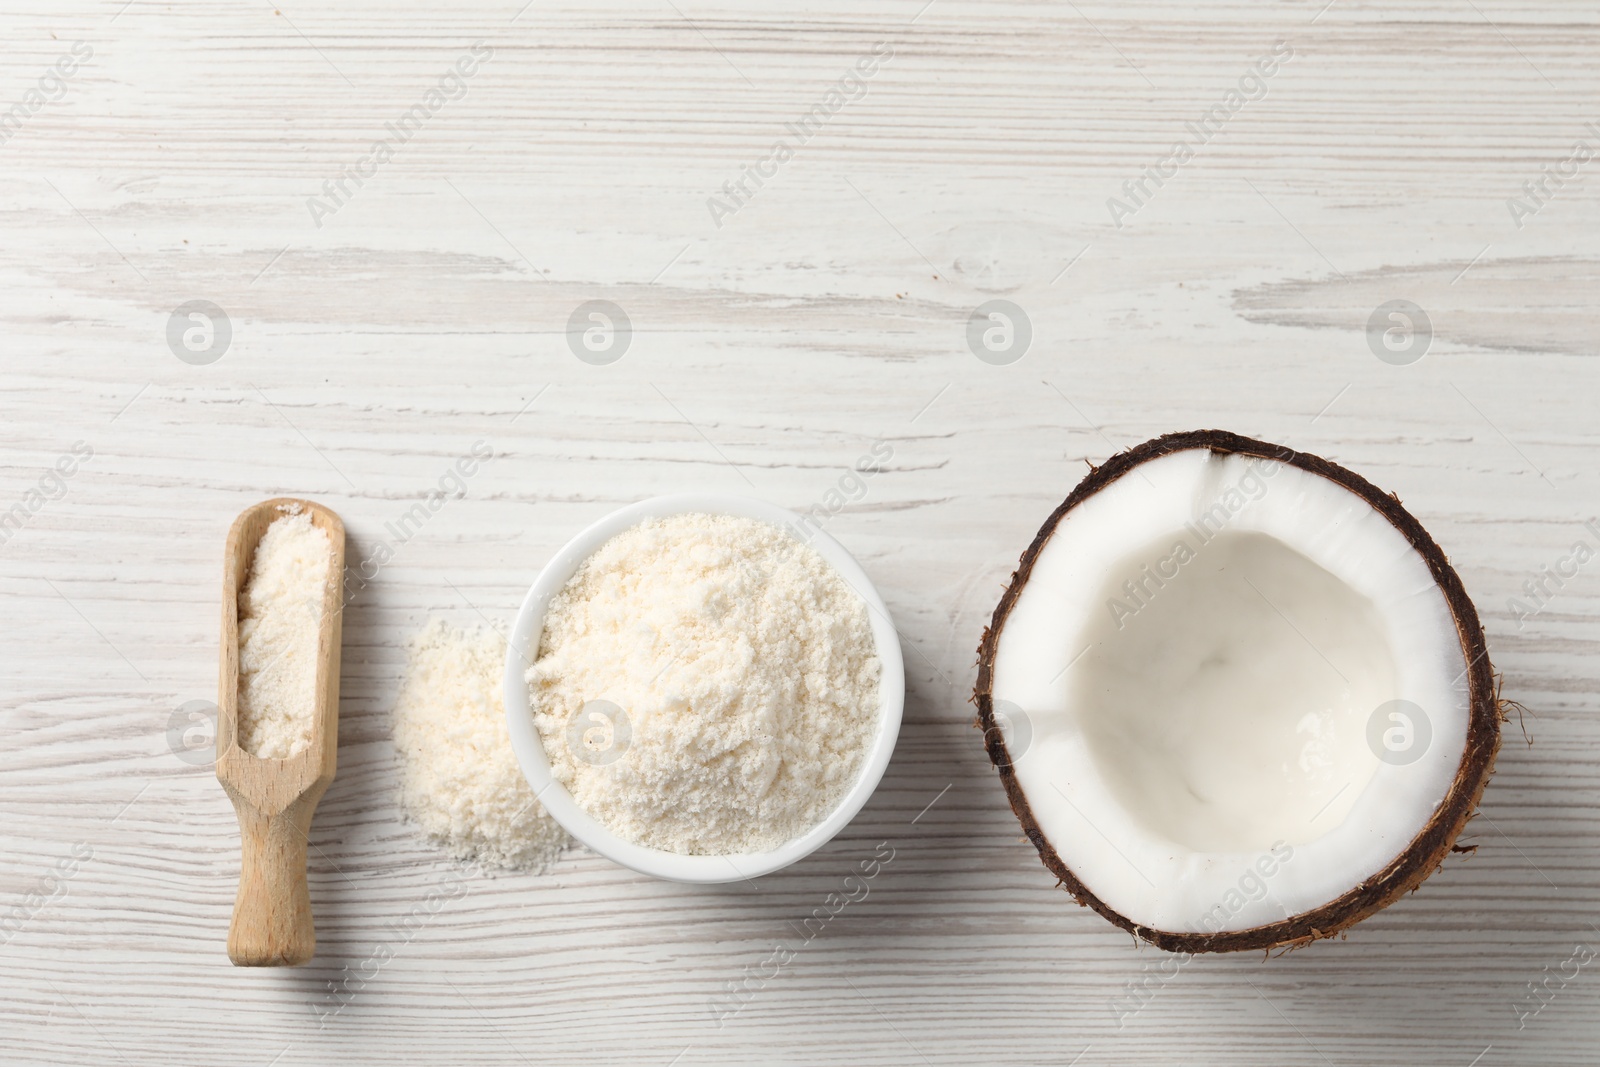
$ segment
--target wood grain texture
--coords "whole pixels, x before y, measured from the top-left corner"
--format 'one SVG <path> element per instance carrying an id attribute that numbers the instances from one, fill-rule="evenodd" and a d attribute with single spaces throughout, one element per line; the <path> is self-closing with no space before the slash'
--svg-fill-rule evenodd
<path id="1" fill-rule="evenodd" d="M 1600 515 L 1594 162 L 1517 225 L 1506 205 L 1600 121 L 1600 18 L 1577 5 L 1445 0 L 1092 4 L 902 0 L 787 8 L 717 2 L 253 5 L 72 0 L 5 8 L 1 116 L 81 40 L 94 54 L 0 145 L 0 514 L 23 507 L 0 543 L 0 939 L 7 1063 L 869 1064 L 1586 1065 L 1596 1061 L 1598 964 L 1563 982 L 1575 945 L 1600 942 L 1600 563 L 1590 563 L 1527 618 L 1509 604 Z M 1066 899 L 1022 839 L 971 723 L 974 648 L 1004 578 L 1040 522 L 1094 461 L 1162 432 L 1214 425 L 1330 457 L 1399 495 L 1447 551 L 1482 613 L 1506 695 L 1527 706 L 1528 746 L 1513 722 L 1469 844 L 1417 893 L 1334 940 L 1276 959 L 1204 957 L 1177 967 Z M 826 526 L 863 562 L 900 624 L 909 676 L 905 730 L 882 788 L 841 838 L 786 873 L 709 890 L 652 882 L 574 850 L 549 875 L 466 876 L 400 818 L 388 721 L 406 638 L 432 613 L 504 622 L 551 551 L 605 510 L 661 491 L 731 489 L 804 510 L 823 499 L 878 439 L 894 456 Z M 293 973 L 231 968 L 222 947 L 238 868 L 237 825 L 184 706 L 215 686 L 217 559 L 229 522 L 247 504 L 282 493 L 321 500 L 345 518 L 351 567 L 394 549 L 345 611 L 338 776 L 319 807 L 308 854 L 319 954 Z M 1295 56 L 1119 228 L 1107 208 L 1280 39 Z M 719 228 L 706 207 L 880 41 L 894 57 Z M 494 55 L 319 228 L 307 207 L 481 39 Z M 881 841 L 896 851 L 873 885 L 774 975 L 764 962 Z M 995 297 L 1025 308 L 1034 338 L 1020 362 L 992 367 L 967 350 L 968 316 Z M 621 305 L 634 329 L 622 360 L 594 367 L 568 349 L 568 317 L 592 298 Z M 1367 325 L 1377 305 L 1405 298 L 1428 311 L 1432 344 L 1407 367 L 1376 359 Z M 216 363 L 190 366 L 168 349 L 168 316 L 192 299 L 225 309 L 233 340 Z M 402 540 L 390 530 L 481 439 L 496 454 L 441 511 Z M 760 988 L 718 1026 L 715 999 L 750 974 Z M 1536 1016 L 1527 985 L 1549 976 L 1553 995 Z M 1150 994 L 1118 1022 L 1132 982 Z"/>

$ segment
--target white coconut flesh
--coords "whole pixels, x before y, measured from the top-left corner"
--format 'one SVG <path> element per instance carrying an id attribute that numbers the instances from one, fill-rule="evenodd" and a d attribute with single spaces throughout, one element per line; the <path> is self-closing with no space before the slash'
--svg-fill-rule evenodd
<path id="1" fill-rule="evenodd" d="M 1066 865 L 1101 902 L 1136 924 L 1174 933 L 1233 932 L 1277 922 L 1329 903 L 1385 868 L 1422 831 L 1451 786 L 1466 742 L 1469 713 L 1467 666 L 1451 611 L 1424 560 L 1392 524 L 1358 495 L 1333 481 L 1284 463 L 1190 448 L 1140 464 L 1066 513 L 1041 551 L 1001 631 L 994 653 L 992 696 L 1017 778 L 1040 830 Z"/>

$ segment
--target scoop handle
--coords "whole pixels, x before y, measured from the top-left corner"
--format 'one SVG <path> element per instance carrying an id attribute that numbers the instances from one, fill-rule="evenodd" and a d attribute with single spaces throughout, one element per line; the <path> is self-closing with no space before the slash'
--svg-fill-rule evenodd
<path id="1" fill-rule="evenodd" d="M 228 954 L 233 964 L 240 966 L 294 966 L 312 959 L 316 942 L 306 870 L 309 827 L 317 798 L 301 798 L 284 810 L 268 815 L 234 798 L 242 836 L 242 859 L 238 892 L 228 936 Z"/>

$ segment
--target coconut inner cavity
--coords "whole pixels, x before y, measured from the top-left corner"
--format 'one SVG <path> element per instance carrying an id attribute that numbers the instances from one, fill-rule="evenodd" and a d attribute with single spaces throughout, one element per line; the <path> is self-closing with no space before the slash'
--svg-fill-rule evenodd
<path id="1" fill-rule="evenodd" d="M 1094 897 L 1132 922 L 1165 931 L 1243 931 L 1323 906 L 1384 871 L 1425 828 L 1452 785 L 1468 736 L 1468 667 L 1453 612 L 1423 556 L 1388 518 L 1361 496 L 1329 477 L 1283 462 L 1197 448 L 1156 456 L 1078 501 L 1049 526 L 993 643 L 992 690 L 995 714 L 1016 724 L 1006 742 L 1012 773 L 1042 837 Z M 1268 865 L 1273 872 L 1263 891 L 1240 896 L 1239 879 Z M 1390 712 L 1403 703 L 1416 728 L 1407 738 Z"/>
<path id="2" fill-rule="evenodd" d="M 1364 738 L 1369 714 L 1395 692 L 1396 668 L 1381 615 L 1370 600 L 1299 552 L 1266 533 L 1224 530 L 1197 549 L 1188 531 L 1163 537 L 1127 555 L 1108 575 L 1083 643 L 1090 645 L 1071 673 L 1072 704 L 1096 764 L 1119 802 L 1151 831 L 1197 852 L 1266 851 L 1278 842 L 1307 843 L 1341 823 L 1380 764 Z"/>

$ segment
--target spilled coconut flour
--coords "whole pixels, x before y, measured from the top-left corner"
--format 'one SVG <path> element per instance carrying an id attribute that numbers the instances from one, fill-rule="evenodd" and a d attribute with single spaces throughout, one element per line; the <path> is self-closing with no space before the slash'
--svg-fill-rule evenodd
<path id="1" fill-rule="evenodd" d="M 455 858 L 515 869 L 541 871 L 549 866 L 567 842 L 565 833 L 537 801 L 516 760 L 505 720 L 502 683 L 507 645 L 491 628 L 460 630 L 435 617 L 409 642 L 407 666 L 394 709 L 393 737 L 401 758 L 401 800 L 409 816 Z"/>
<path id="2" fill-rule="evenodd" d="M 581 807 L 627 841 L 681 854 L 719 855 L 769 851 L 803 834 L 827 817 L 856 779 L 876 729 L 881 671 L 865 602 L 818 553 L 775 525 L 741 517 L 688 514 L 648 520 L 608 540 L 588 558 L 548 606 L 538 656 L 527 675 L 534 718 L 554 774 Z"/>
<path id="3" fill-rule="evenodd" d="M 239 594 L 238 645 L 237 744 L 258 758 L 283 759 L 298 755 L 310 745 L 315 724 L 318 643 L 324 607 L 324 592 L 332 561 L 332 545 L 326 532 L 315 526 L 298 504 L 279 506 L 283 514 L 268 526 L 255 548 L 245 583 Z"/>

